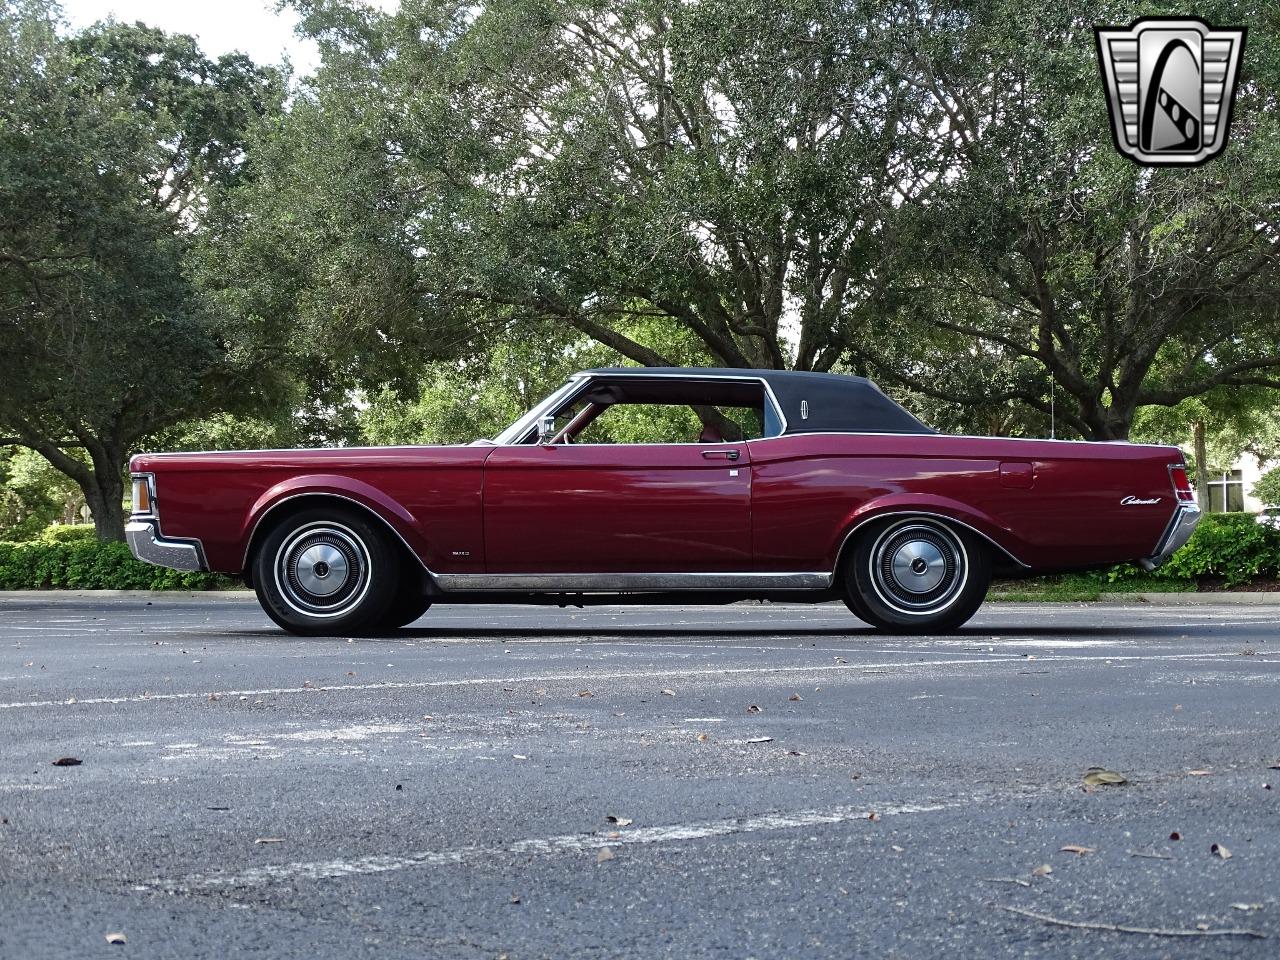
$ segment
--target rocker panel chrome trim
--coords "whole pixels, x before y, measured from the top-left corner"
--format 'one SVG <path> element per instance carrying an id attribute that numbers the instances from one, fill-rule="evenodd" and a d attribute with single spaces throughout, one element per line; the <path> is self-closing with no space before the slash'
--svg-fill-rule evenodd
<path id="1" fill-rule="evenodd" d="M 651 592 L 725 590 L 820 590 L 831 587 L 834 578 L 830 572 L 767 573 L 756 572 L 736 573 L 678 573 L 438 574 L 434 575 L 438 586 L 446 592 Z"/>

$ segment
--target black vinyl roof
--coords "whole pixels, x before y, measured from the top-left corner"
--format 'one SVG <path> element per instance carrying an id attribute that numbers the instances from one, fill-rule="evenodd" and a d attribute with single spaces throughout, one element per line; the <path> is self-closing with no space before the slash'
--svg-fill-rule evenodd
<path id="1" fill-rule="evenodd" d="M 746 378 L 762 380 L 767 383 L 777 401 L 786 420 L 785 434 L 829 432 L 865 432 L 911 434 L 931 434 L 936 432 L 888 397 L 869 379 L 850 375 L 765 369 L 729 368 L 624 367 L 591 369 L 586 374 L 626 377 L 677 377 L 692 381 L 700 378 Z"/>

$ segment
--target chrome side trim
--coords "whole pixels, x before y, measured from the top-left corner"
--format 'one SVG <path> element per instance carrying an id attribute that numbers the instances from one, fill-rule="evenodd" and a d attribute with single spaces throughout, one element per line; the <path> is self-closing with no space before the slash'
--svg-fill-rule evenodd
<path id="1" fill-rule="evenodd" d="M 837 553 L 837 566 L 844 554 L 850 540 L 858 530 L 868 523 L 878 520 L 883 520 L 896 517 L 906 519 L 916 516 L 929 517 L 965 528 L 1006 556 L 1017 565 L 1025 569 L 1031 569 L 1031 566 L 1017 557 L 1013 553 L 986 534 L 967 523 L 939 513 L 907 508 L 909 509 L 894 510 L 862 519 L 851 528 L 845 536 Z"/>
<path id="2" fill-rule="evenodd" d="M 305 497 L 330 498 L 349 502 L 374 517 L 403 544 L 408 553 L 416 559 L 426 574 L 433 579 L 437 577 L 407 542 L 401 534 L 377 512 L 362 502 L 347 496 L 327 491 L 303 491 L 278 500 L 265 510 L 255 523 L 247 540 L 240 571 L 247 569 L 250 549 L 262 524 L 277 508 L 290 501 Z"/>
<path id="3" fill-rule="evenodd" d="M 446 592 L 650 592 L 728 590 L 818 590 L 830 587 L 834 576 L 828 572 L 778 573 L 749 572 L 745 573 L 587 573 L 527 574 L 440 574 L 435 577 L 437 584 Z"/>
<path id="4" fill-rule="evenodd" d="M 773 440 L 829 436 L 876 436 L 920 439 L 925 440 L 933 438 L 964 439 L 1062 444 L 1080 446 L 1093 446 L 1097 445 L 1124 446 L 1153 449 L 1168 449 L 1174 445 L 1170 444 L 1138 443 L 1127 441 L 1104 441 L 1072 440 L 1049 438 L 988 436 L 955 434 L 932 431 L 928 433 L 916 433 L 853 430 L 845 431 L 815 431 L 809 432 L 801 430 L 794 433 L 751 439 L 742 442 L 751 443 L 760 443 Z"/>
<path id="5" fill-rule="evenodd" d="M 1165 562 L 1179 549 L 1187 543 L 1201 518 L 1201 512 L 1197 503 L 1181 501 L 1161 538 L 1154 553 L 1137 561 L 1140 566 L 1149 572 L 1155 570 Z"/>
<path id="6" fill-rule="evenodd" d="M 134 557 L 150 564 L 182 571 L 203 571 L 208 569 L 204 556 L 201 541 L 197 539 L 164 538 L 160 533 L 158 521 L 152 518 L 133 518 L 126 526 L 125 530 L 127 542 Z"/>

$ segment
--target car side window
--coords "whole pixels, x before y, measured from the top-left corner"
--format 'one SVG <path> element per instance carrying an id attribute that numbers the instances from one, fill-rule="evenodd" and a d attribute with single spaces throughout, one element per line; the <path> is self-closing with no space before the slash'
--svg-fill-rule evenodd
<path id="1" fill-rule="evenodd" d="M 594 444 L 656 444 L 737 442 L 748 439 L 755 439 L 765 435 L 761 408 L 725 406 L 647 403 L 618 403 L 608 407 L 578 434 L 572 438 L 572 442 Z"/>

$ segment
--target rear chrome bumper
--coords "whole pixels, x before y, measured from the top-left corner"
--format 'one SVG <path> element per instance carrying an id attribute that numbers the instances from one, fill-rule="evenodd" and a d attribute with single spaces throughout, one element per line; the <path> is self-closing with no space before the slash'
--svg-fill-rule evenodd
<path id="1" fill-rule="evenodd" d="M 1154 554 L 1139 560 L 1139 565 L 1147 571 L 1153 571 L 1165 562 L 1179 549 L 1187 543 L 1200 519 L 1201 511 L 1196 503 L 1182 502 L 1163 535 Z"/>
<path id="2" fill-rule="evenodd" d="M 161 536 L 157 520 L 148 518 L 138 518 L 130 521 L 125 528 L 127 542 L 134 556 L 139 560 L 160 566 L 183 571 L 203 571 L 208 569 L 204 556 L 201 541 L 192 539 L 168 539 Z"/>

